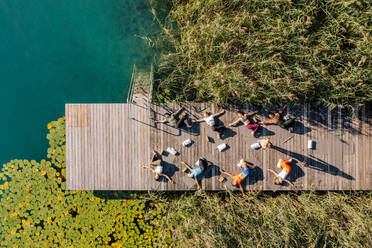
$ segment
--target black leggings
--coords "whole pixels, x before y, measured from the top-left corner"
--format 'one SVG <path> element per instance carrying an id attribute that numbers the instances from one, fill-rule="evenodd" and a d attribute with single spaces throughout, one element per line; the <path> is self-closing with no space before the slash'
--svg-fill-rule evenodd
<path id="1" fill-rule="evenodd" d="M 220 126 L 215 125 L 210 127 L 212 128 L 212 130 L 221 134 L 222 134 L 222 132 L 227 128 L 223 125 L 218 125 Z"/>
<path id="2" fill-rule="evenodd" d="M 180 128 L 182 125 L 186 125 L 185 121 L 187 120 L 187 115 L 184 115 L 182 118 L 178 119 L 176 124 L 176 128 Z"/>
<path id="3" fill-rule="evenodd" d="M 295 118 L 291 118 L 287 120 L 282 122 L 281 124 L 280 122 L 280 127 L 285 128 L 286 128 L 294 127 L 294 124 Z"/>

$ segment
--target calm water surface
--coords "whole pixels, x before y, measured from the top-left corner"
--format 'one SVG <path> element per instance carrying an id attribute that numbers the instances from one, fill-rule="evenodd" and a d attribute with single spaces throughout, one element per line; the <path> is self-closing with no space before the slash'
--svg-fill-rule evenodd
<path id="1" fill-rule="evenodd" d="M 134 35 L 147 35 L 156 26 L 146 0 L 121 1 L 113 0 L 31 0 L 0 0 L 0 117 L 0 165 L 14 158 L 31 159 L 39 160 L 45 158 L 48 145 L 46 138 L 46 124 L 64 115 L 64 104 L 83 102 L 123 102 L 126 97 L 133 63 L 142 64 L 151 62 L 151 54 L 144 41 Z"/>

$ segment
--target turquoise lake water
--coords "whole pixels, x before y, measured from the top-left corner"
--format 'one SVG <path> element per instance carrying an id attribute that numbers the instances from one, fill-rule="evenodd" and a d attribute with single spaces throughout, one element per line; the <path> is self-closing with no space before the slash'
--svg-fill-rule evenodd
<path id="1" fill-rule="evenodd" d="M 126 98 L 133 64 L 146 64 L 151 62 L 151 52 L 143 40 L 134 35 L 145 36 L 157 27 L 146 0 L 119 1 L 115 0 L 31 0 L 0 0 L 0 117 L 0 165 L 14 158 L 39 160 L 45 158 L 48 145 L 46 138 L 48 122 L 55 120 L 64 115 L 64 103 L 124 102 Z"/>

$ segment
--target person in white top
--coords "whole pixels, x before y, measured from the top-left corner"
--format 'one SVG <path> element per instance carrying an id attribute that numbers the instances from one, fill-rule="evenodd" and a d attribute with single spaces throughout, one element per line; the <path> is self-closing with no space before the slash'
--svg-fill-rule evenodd
<path id="1" fill-rule="evenodd" d="M 279 162 L 277 163 L 277 167 L 281 169 L 282 169 L 278 174 L 274 171 L 270 169 L 267 170 L 271 172 L 275 175 L 274 181 L 273 179 L 274 184 L 280 185 L 284 181 L 294 187 L 294 186 L 290 181 L 286 180 L 286 178 L 290 172 L 291 172 L 292 168 L 290 164 L 293 160 L 294 159 L 287 160 L 279 159 Z"/>
<path id="2" fill-rule="evenodd" d="M 161 156 L 157 151 L 153 151 L 153 154 L 150 165 L 148 166 L 141 166 L 144 168 L 150 169 L 154 174 L 154 179 L 157 180 L 162 176 L 164 177 L 170 182 L 174 184 L 175 182 L 167 175 L 163 173 L 163 162 Z M 155 168 L 155 169 L 153 168 L 154 166 Z"/>
<path id="3" fill-rule="evenodd" d="M 204 117 L 198 120 L 194 120 L 191 122 L 199 122 L 197 123 L 203 122 L 205 121 L 212 129 L 213 131 L 217 132 L 217 135 L 218 139 L 221 139 L 221 136 L 226 128 L 224 125 L 216 125 L 216 120 L 214 119 L 225 113 L 225 110 L 222 110 L 215 114 L 213 114 L 208 111 L 204 112 Z"/>

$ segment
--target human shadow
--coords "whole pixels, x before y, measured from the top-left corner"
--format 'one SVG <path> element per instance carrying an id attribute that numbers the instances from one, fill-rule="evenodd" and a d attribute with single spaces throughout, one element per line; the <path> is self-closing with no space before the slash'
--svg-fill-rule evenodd
<path id="1" fill-rule="evenodd" d="M 179 168 L 175 165 L 171 163 L 164 161 L 163 162 L 163 173 L 167 175 L 168 175 L 171 179 L 178 170 L 179 172 Z M 161 176 L 158 180 L 158 182 L 168 182 L 168 181 L 165 177 Z"/>
<path id="2" fill-rule="evenodd" d="M 250 170 L 250 173 L 244 181 L 242 185 L 244 187 L 242 188 L 246 188 L 244 186 L 250 185 L 254 185 L 255 184 L 259 181 L 263 181 L 264 178 L 263 169 L 257 166 Z"/>
<path id="3" fill-rule="evenodd" d="M 297 120 L 297 118 L 294 122 L 294 124 L 293 133 L 296 134 L 303 135 L 310 132 L 312 130 L 311 128 L 306 126 L 300 121 Z"/>
<path id="4" fill-rule="evenodd" d="M 238 134 L 236 133 L 238 132 L 236 132 L 230 128 L 225 128 L 222 133 L 221 136 L 222 141 L 224 139 L 225 139 L 233 137 Z"/>
<path id="5" fill-rule="evenodd" d="M 232 137 L 233 137 L 238 133 L 236 132 L 230 128 L 225 125 L 224 122 L 217 117 L 215 119 L 216 126 L 224 126 L 224 128 L 222 132 L 221 133 L 221 138 L 222 140 L 225 139 Z"/>
<path id="6" fill-rule="evenodd" d="M 255 137 L 256 138 L 258 138 L 262 136 L 271 136 L 275 135 L 275 132 L 272 131 L 265 127 L 266 126 L 261 125 L 259 130 L 256 132 Z"/>
<path id="7" fill-rule="evenodd" d="M 291 165 L 292 169 L 287 178 L 287 180 L 288 180 L 293 183 L 298 179 L 305 176 L 305 174 L 303 170 L 300 166 L 297 165 L 298 160 L 294 159 L 296 160 L 292 160 Z"/>
<path id="8" fill-rule="evenodd" d="M 131 191 L 113 190 L 94 190 L 93 193 L 94 196 L 102 199 L 109 200 L 128 199 L 134 199 L 138 198 L 138 196 L 134 191 L 130 192 Z"/>
<path id="9" fill-rule="evenodd" d="M 210 162 L 209 161 L 209 165 L 208 167 L 201 176 L 203 178 L 212 178 L 213 176 L 217 176 L 221 175 L 220 171 L 218 170 L 220 169 L 219 166 L 216 165 Z"/>
<path id="10" fill-rule="evenodd" d="M 336 167 L 322 160 L 311 155 L 310 156 L 310 157 L 294 152 L 285 149 L 274 145 L 271 148 L 289 156 L 294 158 L 299 161 L 302 162 L 306 161 L 307 163 L 306 167 L 320 171 L 336 176 L 339 176 L 349 180 L 355 180 L 352 176 L 347 174 Z"/>

